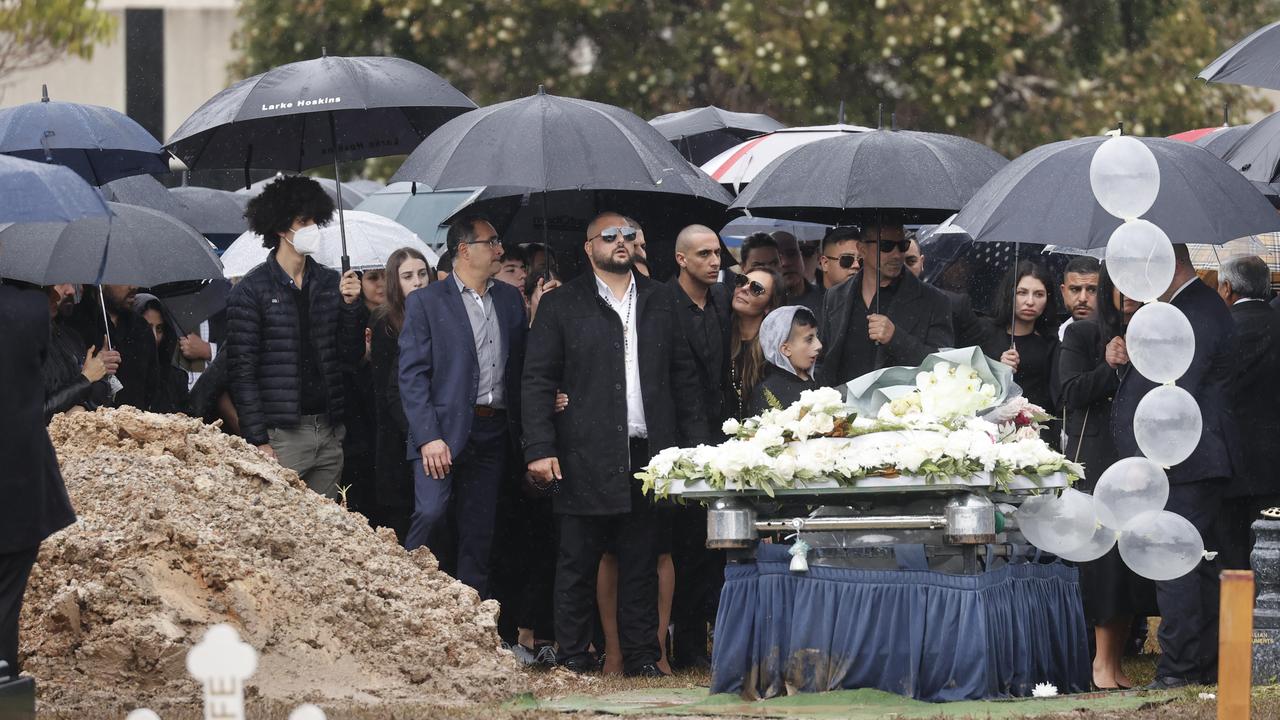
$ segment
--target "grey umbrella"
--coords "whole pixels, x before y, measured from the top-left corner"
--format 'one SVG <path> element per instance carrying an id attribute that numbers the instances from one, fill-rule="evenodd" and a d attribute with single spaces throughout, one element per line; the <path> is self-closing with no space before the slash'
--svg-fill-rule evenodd
<path id="1" fill-rule="evenodd" d="M 1033 149 L 1007 165 L 968 201 L 952 222 L 977 241 L 1029 242 L 1089 249 L 1103 246 L 1122 221 L 1106 212 L 1095 200 L 1089 180 L 1089 167 L 1096 149 L 1107 137 L 1088 137 L 1052 143 Z M 1189 143 L 1161 138 L 1139 138 L 1155 155 L 1160 171 L 1160 190 L 1153 206 L 1143 217 L 1161 227 L 1174 244 L 1199 243 L 1220 244 L 1249 235 L 1280 230 L 1280 218 L 1263 195 L 1247 179 L 1206 150 Z"/>
<path id="2" fill-rule="evenodd" d="M 789 150 L 764 168 L 730 206 L 731 210 L 749 211 L 752 215 L 833 224 L 856 223 L 884 210 L 902 211 L 910 220 L 938 222 L 955 212 L 1007 162 L 1003 156 L 977 142 L 956 136 L 924 132 L 882 129 L 863 133 L 848 134 L 809 143 Z"/>
<path id="3" fill-rule="evenodd" d="M 176 216 L 181 209 L 180 201 L 172 195 L 167 187 L 150 175 L 136 175 L 115 180 L 105 184 L 101 188 L 107 200 L 124 204 L 145 207 Z"/>
<path id="4" fill-rule="evenodd" d="M 1207 81 L 1250 86 L 1280 90 L 1280 22 L 1274 22 L 1255 31 L 1244 39 L 1238 42 L 1209 64 L 1197 76 Z"/>
<path id="5" fill-rule="evenodd" d="M 30 223 L 35 222 L 68 222 L 94 216 L 107 217 L 109 211 L 101 195 L 90 186 L 72 170 L 63 166 L 36 162 L 0 155 L 0 199 L 0 222 Z"/>
<path id="6" fill-rule="evenodd" d="M 67 283 L 132 285 L 146 287 L 169 282 L 221 277 L 221 265 L 206 239 L 193 228 L 174 217 L 146 208 L 116 203 L 107 203 L 113 215 L 109 218 L 91 218 L 70 223 L 14 224 L 0 228 L 0 276 L 41 285 Z"/>
<path id="7" fill-rule="evenodd" d="M 1220 158 L 1225 156 L 1253 126 L 1252 122 L 1250 124 L 1226 127 L 1196 139 L 1193 144 L 1204 148 Z"/>
<path id="8" fill-rule="evenodd" d="M 202 233 L 220 249 L 224 249 L 249 227 L 244 215 L 250 196 L 228 191 L 196 186 L 180 186 L 170 191 L 179 204 L 178 210 L 173 214 Z"/>
<path id="9" fill-rule="evenodd" d="M 727 111 L 713 105 L 659 116 L 649 120 L 650 124 L 672 143 L 686 159 L 695 164 L 700 165 L 730 148 L 753 137 L 787 127 L 768 115 Z"/>

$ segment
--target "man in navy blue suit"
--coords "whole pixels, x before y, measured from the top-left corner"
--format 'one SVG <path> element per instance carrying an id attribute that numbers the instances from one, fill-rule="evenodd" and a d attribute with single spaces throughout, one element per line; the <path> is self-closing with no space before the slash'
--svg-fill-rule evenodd
<path id="1" fill-rule="evenodd" d="M 452 223 L 446 239 L 454 260 L 451 276 L 411 293 L 406 299 L 404 326 L 400 336 L 400 393 L 408 425 L 408 457 L 415 467 L 415 501 L 405 548 L 436 545 L 451 498 L 455 498 L 458 535 L 457 578 L 477 590 L 482 598 L 488 595 L 489 564 L 499 491 L 514 438 L 519 438 L 520 383 L 527 325 L 523 298 L 516 288 L 493 280 L 502 259 L 501 241 L 491 223 L 479 216 L 467 216 Z"/>
<path id="2" fill-rule="evenodd" d="M 1161 298 L 1183 312 L 1194 330 L 1195 346 L 1192 364 L 1176 384 L 1190 393 L 1199 404 L 1203 425 L 1200 441 L 1191 456 L 1166 471 L 1171 485 L 1166 509 L 1187 518 L 1198 529 L 1209 550 L 1218 548 L 1216 521 L 1226 486 L 1233 474 L 1234 427 L 1227 405 L 1233 371 L 1235 336 L 1231 314 L 1216 292 L 1198 278 L 1185 245 L 1175 245 L 1176 271 L 1168 291 Z M 1216 681 L 1218 585 L 1216 563 L 1203 561 L 1190 573 L 1176 580 L 1157 582 L 1157 598 L 1162 620 L 1159 632 L 1161 654 L 1152 688 L 1168 688 L 1204 682 L 1212 685 Z M 1140 455 L 1133 433 L 1133 418 L 1139 401 L 1157 385 L 1127 364 L 1120 367 L 1121 383 L 1115 395 L 1112 410 L 1112 431 L 1120 458 Z"/>

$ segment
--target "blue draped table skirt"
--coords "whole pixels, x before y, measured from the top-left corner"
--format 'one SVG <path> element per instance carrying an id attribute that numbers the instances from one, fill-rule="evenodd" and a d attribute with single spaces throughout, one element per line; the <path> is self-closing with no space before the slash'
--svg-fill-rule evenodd
<path id="1" fill-rule="evenodd" d="M 954 575 L 924 570 L 865 570 L 812 566 L 806 574 L 791 574 L 787 546 L 759 544 L 757 562 L 728 565 L 714 635 L 712 692 L 763 698 L 802 692 L 873 688 L 934 702 L 1030 695 L 1036 683 L 1052 683 L 1061 693 L 1089 691 L 1091 664 L 1077 570 L 1060 564 L 1011 563 L 978 575 Z"/>

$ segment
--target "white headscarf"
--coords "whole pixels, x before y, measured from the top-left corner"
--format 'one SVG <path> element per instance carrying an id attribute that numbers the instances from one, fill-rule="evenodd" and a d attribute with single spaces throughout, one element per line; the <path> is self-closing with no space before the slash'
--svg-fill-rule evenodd
<path id="1" fill-rule="evenodd" d="M 788 358 L 781 352 L 781 345 L 789 339 L 794 316 L 799 311 L 804 310 L 810 312 L 805 306 L 793 305 L 779 308 L 767 314 L 762 323 L 759 335 L 762 352 L 766 360 L 776 366 L 798 377 L 798 373 Z"/>

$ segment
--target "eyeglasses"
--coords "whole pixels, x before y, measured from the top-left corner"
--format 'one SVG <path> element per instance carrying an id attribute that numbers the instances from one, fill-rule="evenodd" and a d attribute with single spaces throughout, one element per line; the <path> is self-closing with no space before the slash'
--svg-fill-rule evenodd
<path id="1" fill-rule="evenodd" d="M 601 238 L 608 244 L 615 243 L 619 237 L 625 242 L 635 242 L 637 235 L 637 229 L 630 227 L 607 227 L 598 234 L 588 239 L 593 240 L 597 238 Z"/>
<path id="2" fill-rule="evenodd" d="M 887 240 L 883 239 L 879 241 L 879 252 L 884 253 L 893 252 L 895 249 L 903 253 L 907 252 L 911 245 L 911 241 L 906 239 L 900 240 Z"/>
<path id="3" fill-rule="evenodd" d="M 488 245 L 492 247 L 497 247 L 501 246 L 502 242 L 500 237 L 495 235 L 495 236 L 486 240 L 477 240 L 464 242 L 463 244 L 472 245 Z"/>
<path id="4" fill-rule="evenodd" d="M 767 291 L 765 287 L 758 281 L 750 280 L 746 275 L 738 275 L 736 278 L 736 286 L 739 288 L 747 287 L 749 292 L 756 297 L 763 296 Z"/>
<path id="5" fill-rule="evenodd" d="M 861 259 L 859 256 L 852 254 L 843 254 L 838 257 L 826 255 L 824 257 L 834 262 L 837 262 L 842 269 L 849 269 L 860 263 Z"/>

